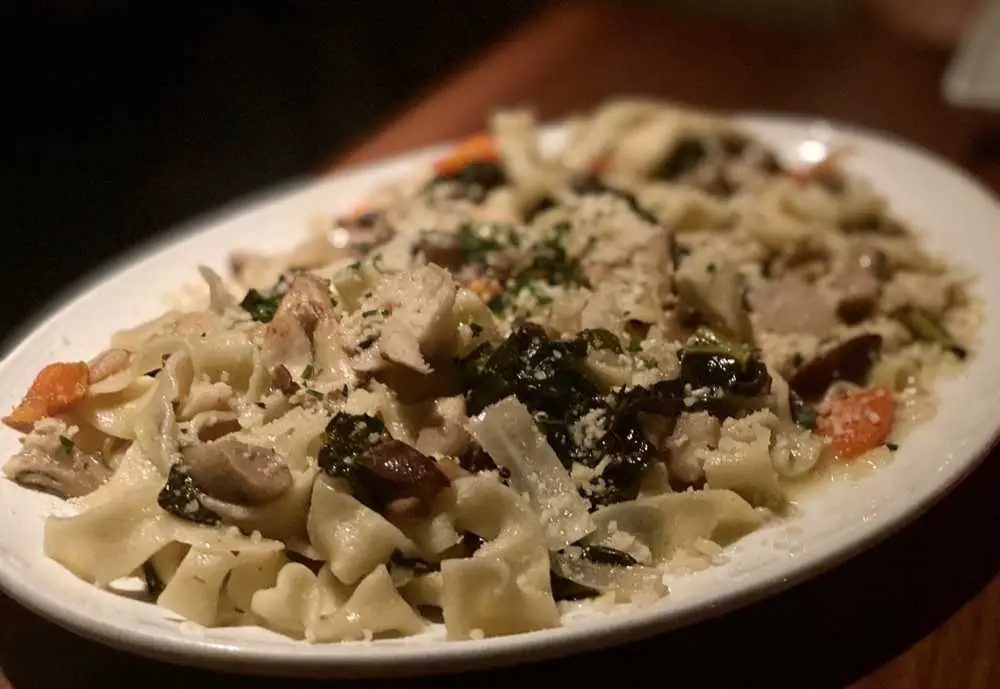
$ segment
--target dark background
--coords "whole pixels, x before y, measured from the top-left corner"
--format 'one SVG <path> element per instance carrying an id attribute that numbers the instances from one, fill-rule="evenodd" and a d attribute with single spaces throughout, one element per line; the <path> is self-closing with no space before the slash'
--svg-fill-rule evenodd
<path id="1" fill-rule="evenodd" d="M 335 0 L 278 3 L 128 2 L 121 0 L 53 0 L 0 3 L 0 71 L 6 124 L 1 183 L 4 193 L 0 279 L 0 338 L 8 335 L 74 280 L 147 237 L 242 196 L 309 172 L 370 133 L 378 124 L 522 20 L 536 3 L 531 0 L 492 0 L 383 3 Z"/>

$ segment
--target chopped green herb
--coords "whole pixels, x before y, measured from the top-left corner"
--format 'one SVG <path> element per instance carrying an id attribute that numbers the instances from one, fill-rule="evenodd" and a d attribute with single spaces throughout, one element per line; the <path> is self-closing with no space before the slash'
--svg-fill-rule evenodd
<path id="1" fill-rule="evenodd" d="M 273 319 L 278 307 L 281 297 L 277 296 L 266 297 L 255 289 L 250 289 L 240 303 L 240 307 L 249 313 L 254 320 L 263 323 L 268 323 Z"/>
<path id="2" fill-rule="evenodd" d="M 386 308 L 383 308 L 379 309 L 379 315 L 383 317 L 388 317 L 391 313 L 390 309 Z"/>
<path id="3" fill-rule="evenodd" d="M 893 452 L 897 451 L 899 447 L 897 443 L 893 442 L 887 442 L 886 445 L 887 449 Z"/>
<path id="4" fill-rule="evenodd" d="M 378 314 L 378 310 L 374 309 L 370 309 L 372 310 L 366 310 L 361 313 L 362 318 L 369 318 L 374 316 Z"/>
<path id="5" fill-rule="evenodd" d="M 813 430 L 816 428 L 817 412 L 815 408 L 807 406 L 803 406 L 798 412 L 796 419 L 796 423 L 806 429 Z"/>
<path id="6" fill-rule="evenodd" d="M 709 263 L 706 267 L 707 272 L 710 273 L 715 273 L 717 269 L 715 264 L 713 263 Z"/>
<path id="7" fill-rule="evenodd" d="M 302 376 L 302 380 L 308 380 L 312 378 L 315 374 L 315 370 L 313 364 L 309 364 L 303 369 Z"/>
<path id="8" fill-rule="evenodd" d="M 314 389 L 306 388 L 305 392 L 311 396 L 317 399 L 324 399 L 324 394 Z"/>
<path id="9" fill-rule="evenodd" d="M 366 256 L 373 248 L 372 244 L 365 243 L 361 243 L 355 246 L 356 250 L 363 256 Z"/>
<path id="10" fill-rule="evenodd" d="M 504 310 L 505 304 L 503 296 L 498 294 L 493 296 L 487 303 L 487 306 L 493 313 L 498 314 Z"/>
<path id="11" fill-rule="evenodd" d="M 344 384 L 341 389 L 340 392 L 343 397 L 347 397 L 350 393 L 350 388 L 348 384 Z"/>
<path id="12" fill-rule="evenodd" d="M 641 351 L 642 347 L 641 342 L 636 340 L 632 340 L 628 343 L 627 348 L 630 353 L 637 353 Z"/>
<path id="13" fill-rule="evenodd" d="M 568 221 L 561 221 L 553 226 L 551 235 L 532 246 L 533 257 L 530 263 L 507 282 L 507 292 L 514 296 L 529 287 L 534 282 L 543 282 L 551 286 L 562 285 L 591 287 L 578 262 L 567 255 L 563 242 L 564 235 L 572 228 Z"/>
<path id="14" fill-rule="evenodd" d="M 578 338 L 585 342 L 589 349 L 601 351 L 602 350 L 612 351 L 616 354 L 622 354 L 622 350 L 619 338 L 610 331 L 602 328 L 596 328 L 594 329 L 586 329 L 579 332 Z"/>
<path id="15" fill-rule="evenodd" d="M 59 439 L 62 448 L 65 453 L 72 456 L 74 449 L 75 445 L 73 441 L 69 438 L 60 434 Z"/>
<path id="16" fill-rule="evenodd" d="M 482 334 L 483 330 L 483 326 L 477 323 L 472 322 L 468 324 L 473 337 L 477 337 Z"/>
<path id="17" fill-rule="evenodd" d="M 362 270 L 361 269 L 361 265 L 360 261 L 356 261 L 352 263 L 347 267 L 351 270 L 358 271 Z"/>
<path id="18" fill-rule="evenodd" d="M 799 368 L 803 365 L 804 361 L 804 357 L 801 352 L 795 352 L 794 357 L 793 355 L 792 363 L 795 368 Z"/>

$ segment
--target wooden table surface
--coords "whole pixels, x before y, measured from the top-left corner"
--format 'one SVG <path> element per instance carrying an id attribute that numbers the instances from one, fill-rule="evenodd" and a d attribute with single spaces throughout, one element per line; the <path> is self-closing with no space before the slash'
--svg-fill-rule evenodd
<path id="1" fill-rule="evenodd" d="M 783 32 L 671 15 L 638 3 L 624 5 L 580 0 L 548 6 L 507 40 L 485 51 L 482 57 L 417 102 L 356 149 L 335 161 L 337 167 L 359 164 L 417 146 L 480 130 L 489 111 L 496 106 L 532 105 L 542 118 L 554 118 L 621 94 L 651 94 L 709 107 L 806 113 L 883 130 L 914 141 L 962 165 L 1000 191 L 1000 169 L 993 117 L 949 107 L 939 97 L 939 83 L 948 55 L 905 43 L 866 21 L 827 34 Z M 706 686 L 845 687 L 856 689 L 1000 688 L 1000 552 L 996 537 L 1000 514 L 1000 458 L 993 454 L 951 494 L 912 523 L 871 550 L 772 599 L 720 618 L 644 642 L 568 660 L 492 671 L 488 681 L 510 685 L 550 673 L 565 685 L 607 669 L 627 681 L 640 672 L 660 673 L 663 682 L 696 677 Z M 169 687 L 320 686 L 211 673 L 149 661 L 77 638 L 30 613 L 0 594 L 0 663 L 15 688 L 142 686 L 154 682 Z M 481 682 L 486 675 L 393 682 L 393 686 L 455 686 Z"/>

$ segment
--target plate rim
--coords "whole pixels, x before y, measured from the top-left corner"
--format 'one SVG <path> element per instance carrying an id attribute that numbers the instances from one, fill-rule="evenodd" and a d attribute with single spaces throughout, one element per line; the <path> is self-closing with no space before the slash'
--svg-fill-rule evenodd
<path id="1" fill-rule="evenodd" d="M 287 677 L 370 678 L 452 674 L 473 669 L 484 669 L 521 662 L 546 660 L 624 644 L 702 622 L 770 598 L 841 564 L 899 532 L 920 517 L 976 470 L 1000 441 L 1000 421 L 996 422 L 990 441 L 969 455 L 959 468 L 908 503 L 905 509 L 859 537 L 833 546 L 780 572 L 738 584 L 714 597 L 706 604 L 666 615 L 663 610 L 624 613 L 607 618 L 606 630 L 598 633 L 591 627 L 567 627 L 483 640 L 436 642 L 433 654 L 425 643 L 390 645 L 316 645 L 316 649 L 364 648 L 362 653 L 287 653 L 280 644 L 266 650 L 220 641 L 207 642 L 194 634 L 190 638 L 162 637 L 154 631 L 138 630 L 74 611 L 37 592 L 0 561 L 0 588 L 18 605 L 70 632 L 99 643 L 148 658 L 201 668 Z M 385 176 L 389 169 L 423 159 L 455 142 L 448 140 L 396 153 L 370 162 L 348 166 L 318 175 L 294 177 L 248 194 L 171 227 L 98 264 L 58 292 L 0 341 L 0 365 L 8 359 L 27 338 L 70 304 L 97 287 L 103 279 L 243 215 L 249 215 L 320 184 L 328 185 L 369 175 Z M 1000 219 L 1000 196 L 967 170 L 921 145 L 894 134 L 829 118 L 776 111 L 733 111 L 728 115 L 742 125 L 804 129 L 821 125 L 834 133 L 862 139 L 923 160 L 943 173 L 961 180 L 973 192 L 992 204 Z M 564 120 L 541 123 L 542 131 L 557 131 L 564 126 Z"/>

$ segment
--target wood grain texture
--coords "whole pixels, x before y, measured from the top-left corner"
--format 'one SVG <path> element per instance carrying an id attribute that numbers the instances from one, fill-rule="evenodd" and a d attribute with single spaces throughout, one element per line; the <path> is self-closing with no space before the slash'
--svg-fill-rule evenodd
<path id="1" fill-rule="evenodd" d="M 648 93 L 709 107 L 797 112 L 857 123 L 910 139 L 970 169 L 1000 191 L 1000 167 L 971 146 L 974 138 L 993 118 L 948 107 L 937 94 L 947 55 L 907 45 L 864 21 L 832 34 L 787 34 L 665 14 L 642 6 L 581 1 L 553 5 L 525 27 L 416 102 L 350 154 L 330 163 L 339 170 L 408 149 L 477 131 L 493 107 L 530 104 L 545 118 L 554 118 L 621 94 Z M 513 686 L 556 675 L 561 686 L 592 686 L 595 671 L 616 670 L 620 681 L 658 672 L 666 682 L 694 677 L 704 686 L 882 689 L 988 689 L 1000 686 L 1000 663 L 994 657 L 1000 646 L 1000 561 L 994 529 L 1000 518 L 1000 457 L 995 453 L 949 495 L 907 527 L 843 564 L 779 595 L 726 616 L 650 640 L 570 660 L 520 666 L 458 677 L 376 682 L 338 682 L 336 686 L 435 687 Z M 280 682 L 180 668 L 114 651 L 69 634 L 0 596 L 0 662 L 16 689 L 161 685 L 190 687 L 330 687 L 331 682 Z"/>

